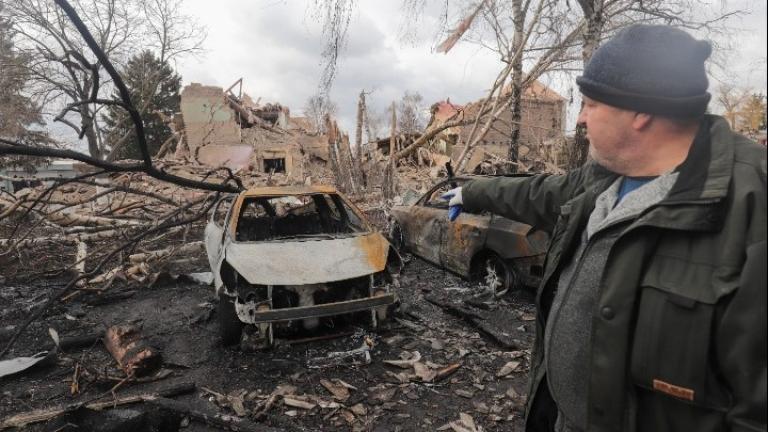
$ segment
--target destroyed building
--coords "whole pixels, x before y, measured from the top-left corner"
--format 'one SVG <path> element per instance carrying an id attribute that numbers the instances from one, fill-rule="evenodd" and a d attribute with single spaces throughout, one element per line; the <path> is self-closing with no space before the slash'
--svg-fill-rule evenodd
<path id="1" fill-rule="evenodd" d="M 219 87 L 193 83 L 184 88 L 181 95 L 181 107 L 182 121 L 186 137 L 186 146 L 177 147 L 177 157 L 186 156 L 202 164 L 214 167 L 225 166 L 233 170 L 246 169 L 250 171 L 271 174 L 283 174 L 292 180 L 303 181 L 311 174 L 316 174 L 316 170 L 309 169 L 311 164 L 324 166 L 328 158 L 328 141 L 326 136 L 312 132 L 306 120 L 302 117 L 292 118 L 289 109 L 279 104 L 260 104 L 241 91 L 236 94 L 232 91 L 233 86 L 226 90 Z"/>
<path id="2" fill-rule="evenodd" d="M 534 81 L 525 91 L 522 100 L 522 116 L 519 140 L 521 160 L 525 161 L 540 158 L 548 159 L 557 165 L 557 150 L 564 137 L 566 99 L 553 90 L 538 81 Z M 511 110 L 505 110 L 491 125 L 490 129 L 469 157 L 466 167 L 468 172 L 473 172 L 485 159 L 507 159 L 510 144 L 511 118 L 512 114 Z M 434 141 L 432 145 L 435 151 L 450 156 L 455 162 L 459 157 L 473 128 L 472 124 L 445 129 Z M 463 106 L 453 103 L 448 99 L 435 104 L 434 122 L 444 122 L 463 110 L 464 118 L 473 119 L 482 105 L 482 101 L 471 102 Z M 505 93 L 511 92 L 511 88 L 507 87 Z"/>

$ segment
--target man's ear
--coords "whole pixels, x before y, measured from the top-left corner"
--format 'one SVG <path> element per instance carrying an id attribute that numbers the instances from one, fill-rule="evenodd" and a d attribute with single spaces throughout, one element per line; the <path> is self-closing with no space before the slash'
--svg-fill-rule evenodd
<path id="1" fill-rule="evenodd" d="M 637 112 L 634 116 L 632 123 L 632 127 L 637 131 L 641 131 L 647 129 L 651 124 L 653 122 L 654 116 L 650 114 Z"/>

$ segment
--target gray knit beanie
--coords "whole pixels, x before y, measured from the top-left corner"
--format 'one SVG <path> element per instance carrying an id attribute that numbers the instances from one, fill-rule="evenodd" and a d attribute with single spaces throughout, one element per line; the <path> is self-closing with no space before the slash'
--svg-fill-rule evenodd
<path id="1" fill-rule="evenodd" d="M 711 46 L 709 42 L 695 39 L 686 32 L 670 26 L 637 24 L 626 28 L 596 50 L 581 76 L 577 80 L 581 93 L 590 98 L 609 105 L 629 110 L 672 117 L 685 118 L 697 117 L 704 114 L 711 96 L 707 91 L 708 81 L 704 64 L 711 53 Z"/>

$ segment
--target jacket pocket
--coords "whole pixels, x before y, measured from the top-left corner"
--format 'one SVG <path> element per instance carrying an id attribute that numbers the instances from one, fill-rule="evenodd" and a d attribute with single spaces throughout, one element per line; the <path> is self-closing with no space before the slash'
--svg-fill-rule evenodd
<path id="1" fill-rule="evenodd" d="M 721 298 L 734 290 L 737 286 L 720 281 L 715 266 L 690 262 L 674 257 L 654 256 L 641 282 L 637 323 L 635 328 L 631 361 L 631 375 L 635 384 L 685 402 L 716 409 L 724 409 L 729 403 L 729 397 L 724 387 L 719 383 L 714 358 L 714 341 L 717 303 Z"/>

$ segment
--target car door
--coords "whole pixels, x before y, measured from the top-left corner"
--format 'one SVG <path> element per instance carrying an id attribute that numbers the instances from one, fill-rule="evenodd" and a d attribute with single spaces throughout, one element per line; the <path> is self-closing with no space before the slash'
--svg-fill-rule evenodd
<path id="1" fill-rule="evenodd" d="M 491 219 L 490 214 L 474 214 L 463 211 L 455 221 L 447 223 L 440 251 L 442 264 L 448 269 L 466 277 L 470 275 L 472 258 L 484 248 Z"/>
<path id="2" fill-rule="evenodd" d="M 226 197 L 221 199 L 215 204 L 208 222 L 205 229 L 204 236 L 206 251 L 209 262 L 217 287 L 221 285 L 219 270 L 223 258 L 224 242 L 226 235 L 227 222 L 229 219 L 232 201 L 234 197 Z"/>
<path id="3" fill-rule="evenodd" d="M 440 248 L 443 233 L 447 219 L 447 210 L 443 210 L 432 208 L 425 206 L 415 206 L 412 213 L 413 219 L 409 224 L 409 230 L 412 243 L 409 247 L 413 250 L 415 254 L 427 260 L 440 265 Z"/>
<path id="4" fill-rule="evenodd" d="M 440 197 L 453 187 L 447 180 L 435 186 L 420 199 L 412 208 L 410 217 L 406 229 L 409 234 L 409 247 L 420 257 L 437 264 L 442 264 L 441 257 L 441 249 L 448 220 L 448 202 Z"/>

